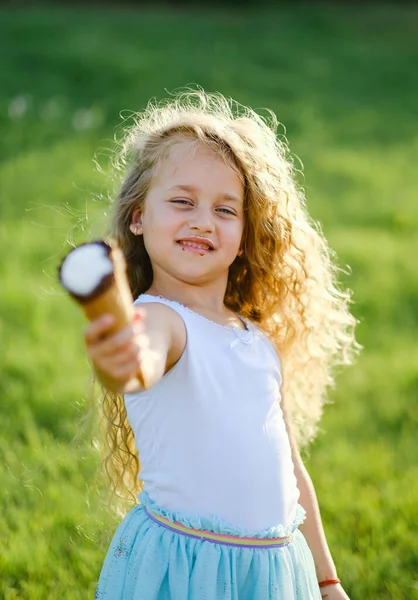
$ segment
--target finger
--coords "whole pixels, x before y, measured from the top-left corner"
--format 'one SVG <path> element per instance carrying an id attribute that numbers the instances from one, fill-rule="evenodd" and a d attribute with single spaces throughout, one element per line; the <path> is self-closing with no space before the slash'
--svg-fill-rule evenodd
<path id="1" fill-rule="evenodd" d="M 140 357 L 138 349 L 135 345 L 132 345 L 126 350 L 118 353 L 114 355 L 102 357 L 95 361 L 96 364 L 100 366 L 101 370 L 105 370 L 111 372 L 115 369 L 122 367 L 126 364 L 132 364 L 135 362 L 137 368 L 139 368 L 140 362 Z"/>
<path id="2" fill-rule="evenodd" d="M 86 342 L 92 356 L 106 356 L 111 355 L 128 348 L 133 341 L 136 334 L 135 329 L 130 325 L 124 328 L 119 331 L 104 338 L 95 339 L 93 342 Z"/>
<path id="3" fill-rule="evenodd" d="M 91 344 L 95 343 L 101 339 L 111 328 L 114 324 L 114 319 L 113 315 L 109 314 L 105 314 L 91 322 L 87 327 L 84 332 L 84 338 L 87 344 Z"/>
<path id="4" fill-rule="evenodd" d="M 135 359 L 117 367 L 113 366 L 111 377 L 116 381 L 120 382 L 122 385 L 126 383 L 137 376 L 139 372 L 138 363 Z"/>
<path id="5" fill-rule="evenodd" d="M 144 320 L 144 312 L 141 310 L 137 308 L 135 308 L 134 311 L 134 321 L 136 322 L 140 322 Z"/>
<path id="6" fill-rule="evenodd" d="M 137 353 L 141 345 L 141 334 L 137 333 L 134 328 L 129 327 L 116 334 L 114 338 L 103 341 L 103 352 L 105 355 L 127 351 L 130 349 Z"/>

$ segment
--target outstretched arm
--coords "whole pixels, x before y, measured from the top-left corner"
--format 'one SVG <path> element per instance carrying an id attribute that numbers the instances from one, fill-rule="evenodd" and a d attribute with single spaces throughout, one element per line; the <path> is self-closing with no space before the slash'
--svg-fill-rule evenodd
<path id="1" fill-rule="evenodd" d="M 313 556 L 318 582 L 322 582 L 326 579 L 338 579 L 336 568 L 327 543 L 321 519 L 316 493 L 311 479 L 303 463 L 291 430 L 289 420 L 284 409 L 283 411 L 292 451 L 292 456 L 298 487 L 300 494 L 299 502 L 306 511 L 306 516 L 305 520 L 299 527 L 307 542 Z M 322 597 L 326 600 L 350 600 L 340 584 L 331 584 L 321 588 Z"/>
<path id="2" fill-rule="evenodd" d="M 139 372 L 146 383 L 146 387 L 152 387 L 177 361 L 183 352 L 186 342 L 186 333 L 184 324 L 180 316 L 171 309 L 160 303 L 149 303 L 140 306 L 137 310 L 138 320 L 122 330 L 110 335 L 109 331 L 113 323 L 111 315 L 105 315 L 91 322 L 85 331 L 85 338 L 87 353 L 90 358 L 94 369 L 99 380 L 104 387 L 111 391 L 122 393 L 126 391 L 131 391 L 131 383 L 136 381 L 136 376 Z"/>

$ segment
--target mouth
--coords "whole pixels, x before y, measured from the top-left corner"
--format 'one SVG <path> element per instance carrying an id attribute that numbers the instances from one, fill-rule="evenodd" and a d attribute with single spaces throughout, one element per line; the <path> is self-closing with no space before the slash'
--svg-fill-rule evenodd
<path id="1" fill-rule="evenodd" d="M 208 239 L 204 238 L 201 239 L 197 238 L 184 238 L 176 242 L 182 249 L 183 251 L 187 250 L 193 253 L 197 253 L 201 255 L 214 251 L 214 245 L 212 241 Z"/>

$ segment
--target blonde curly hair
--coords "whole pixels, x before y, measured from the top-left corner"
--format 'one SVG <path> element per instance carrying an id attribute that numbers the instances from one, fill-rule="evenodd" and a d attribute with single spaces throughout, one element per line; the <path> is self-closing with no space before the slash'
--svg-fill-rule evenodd
<path id="1" fill-rule="evenodd" d="M 278 121 L 272 112 L 266 120 L 252 110 L 218 94 L 209 94 L 199 89 L 183 91 L 162 102 L 150 102 L 143 112 L 134 115 L 134 123 L 124 135 L 116 167 L 127 170 L 115 202 L 110 234 L 118 242 L 126 257 L 131 288 L 135 297 L 146 291 L 152 283 L 151 263 L 142 239 L 134 236 L 129 228 L 134 210 L 143 206 L 157 165 L 167 156 L 173 145 L 186 139 L 208 146 L 236 171 L 244 185 L 244 201 L 245 217 L 242 254 L 231 264 L 224 303 L 233 311 L 257 323 L 264 331 L 276 348 L 281 361 L 283 376 L 282 393 L 294 438 L 299 447 L 305 446 L 315 438 L 326 398 L 327 388 L 334 384 L 333 370 L 336 365 L 349 365 L 360 348 L 354 337 L 355 319 L 349 311 L 351 291 L 338 289 L 336 259 L 318 225 L 308 214 L 303 193 L 295 183 L 293 162 L 289 158 L 287 144 L 277 136 Z M 134 498 L 141 489 L 139 459 L 122 397 L 109 393 L 105 395 L 104 410 L 108 422 L 107 437 L 108 452 L 105 464 L 116 491 L 127 490 Z"/>

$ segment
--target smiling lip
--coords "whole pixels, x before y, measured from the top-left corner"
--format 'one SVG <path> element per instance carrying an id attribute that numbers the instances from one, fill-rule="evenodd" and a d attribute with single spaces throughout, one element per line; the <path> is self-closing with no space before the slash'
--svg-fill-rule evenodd
<path id="1" fill-rule="evenodd" d="M 203 252 L 208 253 L 214 250 L 214 244 L 210 239 L 201 237 L 189 237 L 183 238 L 176 242 L 184 249 L 192 251 L 201 253 Z"/>

